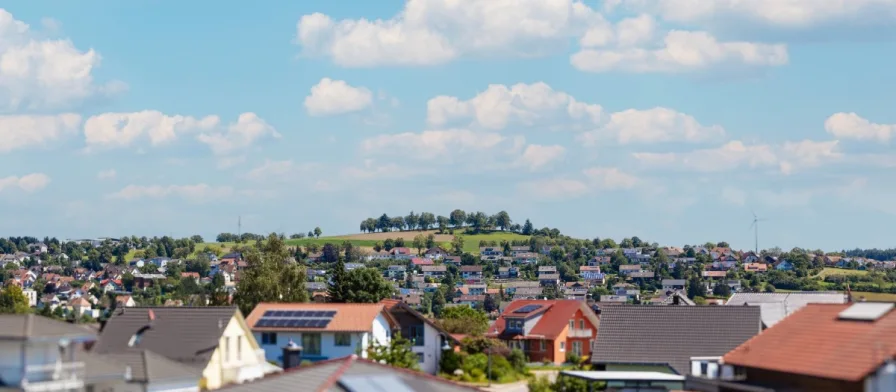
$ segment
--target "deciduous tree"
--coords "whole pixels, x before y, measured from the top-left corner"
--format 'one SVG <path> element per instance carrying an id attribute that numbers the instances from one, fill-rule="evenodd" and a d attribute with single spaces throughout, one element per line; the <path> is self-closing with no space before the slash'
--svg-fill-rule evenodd
<path id="1" fill-rule="evenodd" d="M 246 257 L 247 267 L 241 271 L 241 276 L 234 299 L 243 314 L 249 314 L 259 302 L 305 302 L 309 298 L 305 289 L 306 272 L 300 264 L 287 262 L 290 254 L 285 244 L 278 235 L 271 233 L 268 239 L 247 252 Z"/>
<path id="2" fill-rule="evenodd" d="M 28 300 L 21 288 L 15 285 L 9 285 L 0 292 L 0 313 L 13 314 L 25 314 L 30 312 L 30 305 Z"/>

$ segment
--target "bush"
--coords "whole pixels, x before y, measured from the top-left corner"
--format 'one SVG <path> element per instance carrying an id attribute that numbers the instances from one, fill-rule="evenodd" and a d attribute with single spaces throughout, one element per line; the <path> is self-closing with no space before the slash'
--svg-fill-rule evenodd
<path id="1" fill-rule="evenodd" d="M 527 359 L 525 355 L 522 350 L 518 349 L 513 349 L 507 358 L 511 365 L 515 371 L 521 374 L 525 374 L 526 370 L 526 365 Z"/>
<path id="2" fill-rule="evenodd" d="M 440 368 L 441 372 L 448 374 L 453 374 L 456 370 L 461 368 L 463 363 L 464 359 L 462 355 L 453 351 L 445 351 L 440 362 Z"/>

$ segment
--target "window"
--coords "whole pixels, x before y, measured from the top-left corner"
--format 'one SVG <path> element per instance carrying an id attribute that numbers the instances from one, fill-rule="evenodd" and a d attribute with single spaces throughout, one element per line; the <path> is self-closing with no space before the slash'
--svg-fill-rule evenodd
<path id="1" fill-rule="evenodd" d="M 277 343 L 277 333 L 271 332 L 263 332 L 261 336 L 262 344 L 265 345 L 276 345 Z"/>
<path id="2" fill-rule="evenodd" d="M 224 361 L 229 363 L 230 357 L 230 339 L 229 337 L 225 337 L 225 343 L 224 347 L 225 357 Z"/>
<path id="3" fill-rule="evenodd" d="M 546 340 L 540 340 L 540 351 L 545 351 L 546 349 Z"/>
<path id="4" fill-rule="evenodd" d="M 302 346 L 305 354 L 317 356 L 321 355 L 321 335 L 318 333 L 302 333 Z"/>
<path id="5" fill-rule="evenodd" d="M 570 320 L 569 323 L 569 329 L 571 330 L 575 328 L 575 320 Z"/>
<path id="6" fill-rule="evenodd" d="M 425 361 L 424 358 L 424 353 L 416 353 L 418 361 L 418 363 L 423 363 Z"/>
<path id="7" fill-rule="evenodd" d="M 572 344 L 572 352 L 579 356 L 583 355 L 582 354 L 582 342 L 580 341 L 573 341 Z"/>
<path id="8" fill-rule="evenodd" d="M 586 330 L 585 325 L 585 320 L 580 320 L 580 329 L 584 330 L 585 328 Z"/>
<path id="9" fill-rule="evenodd" d="M 425 328 L 422 324 L 420 325 L 415 325 L 410 327 L 409 330 L 408 338 L 414 346 L 425 346 L 425 339 L 424 332 Z"/>
<path id="10" fill-rule="evenodd" d="M 237 336 L 236 343 L 236 350 L 237 352 L 236 357 L 237 361 L 241 361 L 242 360 L 241 356 L 242 350 L 242 336 Z"/>
<path id="11" fill-rule="evenodd" d="M 351 335 L 348 333 L 336 333 L 335 336 L 335 346 L 345 347 L 346 346 L 351 346 Z"/>
<path id="12" fill-rule="evenodd" d="M 560 350 L 561 352 L 565 351 L 565 344 L 566 346 L 565 342 L 562 342 L 561 340 L 560 345 Z"/>

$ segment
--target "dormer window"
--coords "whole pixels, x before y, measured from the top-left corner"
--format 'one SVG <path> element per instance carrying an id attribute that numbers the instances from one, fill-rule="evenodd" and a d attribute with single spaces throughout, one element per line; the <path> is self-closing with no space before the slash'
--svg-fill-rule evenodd
<path id="1" fill-rule="evenodd" d="M 508 330 L 517 331 L 522 331 L 524 328 L 524 320 L 511 318 L 512 319 L 507 319 L 507 328 Z"/>

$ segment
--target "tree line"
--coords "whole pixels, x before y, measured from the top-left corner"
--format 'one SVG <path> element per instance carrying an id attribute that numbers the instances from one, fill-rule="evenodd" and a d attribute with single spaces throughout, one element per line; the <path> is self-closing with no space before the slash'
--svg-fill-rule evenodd
<path id="1" fill-rule="evenodd" d="M 446 216 L 442 215 L 436 215 L 430 212 L 422 212 L 418 214 L 413 211 L 404 216 L 390 216 L 384 213 L 378 217 L 372 217 L 364 219 L 359 226 L 361 232 L 384 232 L 414 230 L 424 230 L 437 229 L 441 232 L 462 228 L 466 228 L 475 232 L 491 230 L 509 231 L 529 235 L 535 230 L 532 224 L 527 218 L 524 224 L 514 224 L 508 212 L 503 211 L 490 215 L 480 211 L 476 212 L 469 212 L 459 209 L 455 209 Z"/>

